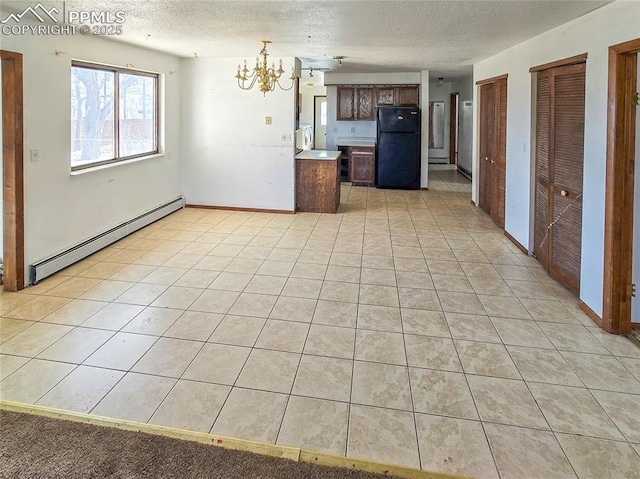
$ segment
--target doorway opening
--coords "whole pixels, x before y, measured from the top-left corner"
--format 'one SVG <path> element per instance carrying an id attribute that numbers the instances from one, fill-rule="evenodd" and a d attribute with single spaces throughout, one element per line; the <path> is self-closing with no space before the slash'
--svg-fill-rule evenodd
<path id="1" fill-rule="evenodd" d="M 23 55 L 15 52 L 0 50 L 1 70 L 2 105 L 2 151 L 3 197 L 2 221 L 3 229 L 2 259 L 3 267 L 3 291 L 18 291 L 24 288 L 24 209 L 23 186 Z"/>
<path id="2" fill-rule="evenodd" d="M 449 140 L 450 146 L 449 153 L 450 151 L 450 159 L 449 164 L 454 165 L 458 164 L 459 126 L 459 92 L 455 92 L 450 94 L 450 136 Z"/>
<path id="3" fill-rule="evenodd" d="M 633 219 L 639 217 L 633 206 L 638 204 L 634 191 L 638 182 L 638 152 L 640 148 L 637 137 L 638 123 L 638 77 L 638 54 L 640 50 L 640 38 L 609 47 L 609 67 L 606 174 L 605 207 L 604 272 L 602 328 L 609 332 L 616 334 L 628 334 L 632 328 L 640 328 L 638 308 L 639 304 L 635 298 L 634 280 L 640 277 L 637 266 L 638 251 L 634 251 L 634 229 L 638 228 Z M 635 317 L 632 321 L 632 309 Z"/>
<path id="4" fill-rule="evenodd" d="M 327 117 L 327 103 L 326 96 L 314 96 L 314 149 L 322 150 L 326 150 L 326 139 Z"/>

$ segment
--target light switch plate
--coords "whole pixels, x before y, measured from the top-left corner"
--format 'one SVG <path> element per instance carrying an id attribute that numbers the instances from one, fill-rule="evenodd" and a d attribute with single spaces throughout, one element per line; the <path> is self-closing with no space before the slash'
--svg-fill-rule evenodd
<path id="1" fill-rule="evenodd" d="M 266 116 L 265 119 L 265 124 L 270 125 L 272 124 L 272 117 L 270 116 Z"/>
<path id="2" fill-rule="evenodd" d="M 30 152 L 30 161 L 33 162 L 38 162 L 40 158 L 40 154 L 39 149 L 31 149 Z"/>

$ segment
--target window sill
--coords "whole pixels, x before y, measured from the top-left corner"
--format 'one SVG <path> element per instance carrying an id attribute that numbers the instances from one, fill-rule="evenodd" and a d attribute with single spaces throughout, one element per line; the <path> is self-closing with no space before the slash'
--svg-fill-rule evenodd
<path id="1" fill-rule="evenodd" d="M 105 169 L 111 168 L 147 160 L 154 159 L 162 157 L 166 157 L 170 156 L 166 153 L 157 153 L 151 155 L 134 158 L 127 160 L 120 161 L 92 167 L 89 167 L 77 170 L 72 170 L 70 173 L 71 176 L 76 176 Z"/>

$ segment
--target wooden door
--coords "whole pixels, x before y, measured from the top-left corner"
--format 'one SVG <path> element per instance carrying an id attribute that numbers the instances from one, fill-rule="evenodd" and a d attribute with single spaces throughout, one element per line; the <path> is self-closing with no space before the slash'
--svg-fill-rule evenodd
<path id="1" fill-rule="evenodd" d="M 355 88 L 351 87 L 337 87 L 337 121 L 346 120 L 355 120 L 355 111 L 354 107 L 355 101 Z"/>
<path id="2" fill-rule="evenodd" d="M 405 87 L 398 87 L 396 90 L 396 106 L 412 106 L 417 107 L 419 104 L 419 92 L 417 86 L 409 86 Z"/>
<path id="3" fill-rule="evenodd" d="M 496 224 L 503 228 L 505 220 L 506 148 L 507 100 L 507 80 L 505 77 L 480 85 L 480 121 L 479 206 L 489 214 Z"/>
<path id="4" fill-rule="evenodd" d="M 350 180 L 354 186 L 373 186 L 375 179 L 375 149 L 372 147 L 351 147 L 349 159 Z"/>
<path id="5" fill-rule="evenodd" d="M 580 281 L 582 221 L 582 200 L 585 90 L 585 62 L 548 69 L 537 74 L 536 137 L 536 181 L 534 227 L 534 254 L 553 277 L 559 280 L 575 293 L 579 293 Z"/>
<path id="6" fill-rule="evenodd" d="M 394 106 L 394 87 L 376 87 L 376 105 L 387 105 Z"/>
<path id="7" fill-rule="evenodd" d="M 356 111 L 355 120 L 367 120 L 371 121 L 375 120 L 375 108 L 374 87 L 359 87 L 355 89 L 356 107 Z"/>

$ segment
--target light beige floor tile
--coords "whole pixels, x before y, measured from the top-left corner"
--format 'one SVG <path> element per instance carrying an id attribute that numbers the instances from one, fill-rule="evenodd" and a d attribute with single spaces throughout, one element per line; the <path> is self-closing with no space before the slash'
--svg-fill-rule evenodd
<path id="1" fill-rule="evenodd" d="M 295 278 L 299 278 L 320 280 L 324 279 L 327 269 L 327 265 L 320 264 L 306 263 L 296 263 L 292 271 L 291 272 L 290 277 Z"/>
<path id="2" fill-rule="evenodd" d="M 34 359 L 30 361 L 5 379 L 0 384 L 0 399 L 5 400 L 33 404 L 37 401 L 76 367 L 75 365 L 57 362 Z"/>
<path id="3" fill-rule="evenodd" d="M 478 297 L 488 315 L 492 317 L 498 317 L 520 319 L 532 319 L 528 312 L 521 303 L 519 299 L 501 296 L 489 296 L 479 295 Z"/>
<path id="4" fill-rule="evenodd" d="M 396 286 L 397 282 L 395 273 L 393 269 L 364 268 L 362 270 L 360 282 L 363 284 L 367 284 L 385 286 Z"/>
<path id="5" fill-rule="evenodd" d="M 409 366 L 459 372 L 463 372 L 452 340 L 447 338 L 411 335 L 405 334 L 404 339 L 406 348 L 407 358 Z"/>
<path id="6" fill-rule="evenodd" d="M 394 307 L 399 307 L 398 293 L 398 289 L 394 287 L 371 285 L 365 285 L 360 285 L 359 300 L 360 304 L 365 304 Z"/>
<path id="7" fill-rule="evenodd" d="M 281 394 L 237 388 L 233 388 L 211 431 L 214 434 L 262 442 L 275 443 L 285 410 L 288 396 Z"/>
<path id="8" fill-rule="evenodd" d="M 272 295 L 279 295 L 284 287 L 286 282 L 286 278 L 274 276 L 267 276 L 255 275 L 246 287 L 244 291 L 248 293 L 252 293 Z"/>
<path id="9" fill-rule="evenodd" d="M 191 269 L 178 280 L 173 285 L 177 286 L 193 288 L 208 288 L 210 285 L 221 272 L 206 270 Z"/>
<path id="10" fill-rule="evenodd" d="M 289 394 L 292 388 L 301 355 L 288 352 L 253 349 L 235 385 L 241 387 Z"/>
<path id="11" fill-rule="evenodd" d="M 347 430 L 349 410 L 347 404 L 331 401 L 303 397 L 291 396 L 288 403 L 283 421 L 276 443 L 285 446 L 299 447 L 322 452 L 339 455 L 344 455 L 346 451 Z"/>
<path id="12" fill-rule="evenodd" d="M 620 362 L 615 358 L 611 356 L 605 356 L 590 354 L 562 352 L 564 357 L 575 372 L 588 388 L 600 389 L 604 390 L 640 394 L 640 382 L 628 372 Z"/>
<path id="13" fill-rule="evenodd" d="M 402 325 L 404 333 L 411 334 L 425 335 L 443 337 L 450 337 L 451 335 L 443 313 L 438 311 L 429 311 L 417 309 L 413 309 L 401 308 Z"/>
<path id="14" fill-rule="evenodd" d="M 239 296 L 237 292 L 224 291 L 206 290 L 200 296 L 189 308 L 190 310 L 206 312 L 223 314 L 227 313 Z"/>
<path id="15" fill-rule="evenodd" d="M 224 271 L 217 276 L 209 286 L 209 289 L 242 292 L 254 276 L 251 274 L 230 272 Z"/>
<path id="16" fill-rule="evenodd" d="M 5 342 L 35 323 L 31 321 L 12 319 L 6 318 L 0 318 L 0 344 Z"/>
<path id="17" fill-rule="evenodd" d="M 218 326 L 208 340 L 210 342 L 240 346 L 245 346 L 252 347 L 255 343 L 266 322 L 265 318 L 260 318 L 245 316 L 239 316 L 227 315 Z"/>
<path id="18" fill-rule="evenodd" d="M 180 268 L 161 266 L 139 281 L 145 283 L 168 286 L 172 285 L 182 276 L 187 272 L 187 268 Z"/>
<path id="19" fill-rule="evenodd" d="M 98 404 L 90 413 L 94 415 L 141 422 L 147 422 L 175 384 L 176 379 L 133 373 L 128 373 L 120 381 Z"/>
<path id="20" fill-rule="evenodd" d="M 528 268 L 524 266 L 512 265 L 493 265 L 503 279 L 508 280 L 533 281 L 534 283 L 538 279 L 530 272 Z"/>
<path id="21" fill-rule="evenodd" d="M 37 356 L 39 359 L 43 359 L 80 364 L 108 340 L 114 333 L 106 330 L 82 328 L 75 328 Z"/>
<path id="22" fill-rule="evenodd" d="M 289 277 L 281 294 L 285 296 L 302 298 L 313 299 L 318 299 L 323 282 L 319 280 L 312 279 L 290 278 Z"/>
<path id="23" fill-rule="evenodd" d="M 78 274 L 79 277 L 98 279 L 105 279 L 109 277 L 123 269 L 125 265 L 120 263 L 110 262 L 100 262 L 86 269 Z"/>
<path id="24" fill-rule="evenodd" d="M 515 380 L 467 375 L 467 378 L 480 416 L 483 421 L 518 426 L 545 429 L 549 428 L 533 397 L 524 382 Z"/>
<path id="25" fill-rule="evenodd" d="M 322 287 L 319 298 L 324 301 L 332 301 L 356 303 L 358 302 L 359 284 L 353 283 L 348 283 L 332 281 L 323 281 Z"/>
<path id="26" fill-rule="evenodd" d="M 206 341 L 211 335 L 215 329 L 223 319 L 223 315 L 219 314 L 193 311 L 185 311 L 178 319 L 162 336 L 198 341 Z"/>
<path id="27" fill-rule="evenodd" d="M 555 349 L 554 345 L 552 344 L 544 333 L 534 321 L 502 318 L 490 318 L 493 324 L 501 338 L 503 343 L 508 345 L 523 346 L 546 349 Z"/>
<path id="28" fill-rule="evenodd" d="M 416 414 L 416 426 L 420 452 L 422 469 L 461 475 L 478 478 L 498 478 L 496 467 L 482 426 L 479 422 L 420 414 Z"/>
<path id="29" fill-rule="evenodd" d="M 640 345 L 639 343 L 623 335 L 616 335 L 610 334 L 598 327 L 588 328 L 588 329 L 605 348 L 612 354 L 616 356 L 635 358 L 640 359 Z"/>
<path id="30" fill-rule="evenodd" d="M 300 322 L 273 320 L 268 320 L 265 325 L 255 345 L 258 348 L 282 351 L 301 353 L 304 347 L 309 329 L 309 324 Z"/>
<path id="31" fill-rule="evenodd" d="M 397 272 L 424 273 L 429 273 L 429 269 L 425 260 L 420 258 L 406 258 L 394 256 L 394 262 L 395 268 Z M 400 281 L 401 276 L 397 273 L 398 286 L 401 286 Z"/>
<path id="32" fill-rule="evenodd" d="M 442 308 L 445 312 L 449 312 L 469 314 L 474 314 L 485 315 L 486 313 L 482 305 L 479 300 L 477 295 L 468 293 L 444 292 L 438 292 L 437 294 Z"/>
<path id="33" fill-rule="evenodd" d="M 292 393 L 297 395 L 325 399 L 340 401 L 349 402 L 351 394 L 351 385 L 353 362 L 349 360 L 327 357 L 310 356 L 305 354 L 302 357 L 295 380 Z"/>
<path id="34" fill-rule="evenodd" d="M 381 462 L 398 464 L 415 468 L 419 468 L 419 458 L 413 413 L 364 406 L 352 405 L 350 411 L 349 432 L 347 450 L 347 456 Z"/>
<path id="35" fill-rule="evenodd" d="M 309 332 L 304 348 L 304 353 L 309 354 L 348 359 L 353 359 L 354 354 L 355 334 L 355 330 L 350 328 L 336 327 L 317 324 L 313 324 Z"/>
<path id="36" fill-rule="evenodd" d="M 507 282 L 510 288 L 518 298 L 524 298 L 541 300 L 554 301 L 556 298 L 552 292 L 542 283 L 536 279 L 536 281 L 529 281 L 507 280 Z"/>
<path id="37" fill-rule="evenodd" d="M 398 293 L 400 305 L 403 308 L 408 308 L 429 310 L 438 311 L 442 310 L 436 291 L 423 289 L 405 288 L 398 288 Z"/>
<path id="38" fill-rule="evenodd" d="M 381 331 L 398 332 L 402 332 L 402 322 L 399 308 L 362 304 L 358 308 L 358 314 L 357 327 L 361 329 L 368 329 Z"/>
<path id="39" fill-rule="evenodd" d="M 204 289 L 171 286 L 152 303 L 152 306 L 179 309 L 186 309 L 203 293 Z"/>
<path id="40" fill-rule="evenodd" d="M 136 316 L 144 310 L 144 306 L 114 303 L 110 303 L 92 316 L 83 323 L 82 327 L 105 329 L 115 331 L 119 330 L 123 327 Z"/>
<path id="41" fill-rule="evenodd" d="M 453 275 L 464 276 L 464 273 L 460 265 L 457 261 L 450 261 L 432 260 L 428 259 L 427 263 L 429 271 L 432 275 Z"/>
<path id="42" fill-rule="evenodd" d="M 20 319 L 32 321 L 38 321 L 60 308 L 69 302 L 70 299 L 58 297 L 39 296 L 3 314 L 5 318 Z"/>
<path id="43" fill-rule="evenodd" d="M 345 253 L 333 252 L 331 256 L 329 263 L 330 266 L 338 266 L 361 267 L 362 256 L 361 254 Z"/>
<path id="44" fill-rule="evenodd" d="M 509 352 L 524 379 L 528 381 L 579 387 L 583 386 L 583 384 L 573 371 L 559 352 L 551 350 L 512 346 L 506 346 Z"/>
<path id="45" fill-rule="evenodd" d="M 318 302 L 314 299 L 300 298 L 296 298 L 284 296 L 279 296 L 270 314 L 269 318 L 276 319 L 304 322 L 311 322 Z"/>
<path id="46" fill-rule="evenodd" d="M 223 238 L 222 242 L 214 247 L 209 254 L 215 256 L 227 257 L 232 258 L 236 257 L 243 248 L 243 245 L 222 244 L 228 237 L 224 239 Z"/>
<path id="47" fill-rule="evenodd" d="M 567 479 L 576 479 L 576 476 L 553 433 L 539 430 L 494 424 L 484 424 L 484 428 L 496 462 L 497 467 L 503 479 L 521 479 L 531 477 Z"/>
<path id="48" fill-rule="evenodd" d="M 602 438 L 620 440 L 624 438 L 613 423 L 607 416 L 598 403 L 587 389 L 536 383 L 531 383 L 529 387 L 553 431 L 592 436 Z"/>
<path id="49" fill-rule="evenodd" d="M 576 325 L 581 324 L 573 315 L 569 309 L 562 303 L 556 300 L 545 300 L 521 298 L 522 303 L 536 321 L 559 323 L 572 324 Z"/>
<path id="50" fill-rule="evenodd" d="M 121 380 L 125 373 L 108 369 L 97 368 L 85 366 L 79 366 L 61 381 L 39 400 L 37 404 L 43 406 L 83 413 L 87 413 L 92 410 L 109 391 Z"/>
<path id="51" fill-rule="evenodd" d="M 510 289 L 505 281 L 499 278 L 487 278 L 480 276 L 470 276 L 468 279 L 474 290 L 477 294 L 481 295 L 504 296 L 513 297 L 514 295 L 511 289 Z"/>
<path id="52" fill-rule="evenodd" d="M 284 277 L 288 277 L 292 271 L 295 264 L 293 261 L 289 261 L 273 260 L 269 259 L 264 261 L 261 266 L 257 271 L 257 274 L 262 275 L 266 275 Z"/>
<path id="53" fill-rule="evenodd" d="M 463 366 L 465 373 L 469 374 L 516 379 L 521 379 L 520 374 L 504 346 L 499 344 L 465 341 L 456 341 L 455 344 Z"/>
<path id="54" fill-rule="evenodd" d="M 241 293 L 240 295 L 229 311 L 229 314 L 243 316 L 247 316 L 268 318 L 277 300 L 277 296 L 270 295 L 246 293 Z"/>
<path id="55" fill-rule="evenodd" d="M 0 354 L 0 381 L 1 381 L 10 375 L 29 362 L 29 358 L 17 356 L 4 355 Z"/>
<path id="56" fill-rule="evenodd" d="M 220 411 L 231 389 L 227 386 L 183 380 L 179 380 L 149 421 L 150 423 L 175 428 L 208 433 Z"/>
<path id="57" fill-rule="evenodd" d="M 108 280 L 104 280 L 98 284 L 81 295 L 80 294 L 80 299 L 100 301 L 113 301 L 136 283 L 122 281 Z"/>
<path id="58" fill-rule="evenodd" d="M 620 357 L 619 360 L 625 367 L 636 379 L 640 380 L 640 359 L 628 358 Z"/>
<path id="59" fill-rule="evenodd" d="M 183 379 L 188 379 L 230 385 L 234 384 L 248 357 L 251 350 L 250 348 L 217 344 L 205 344 L 201 350 L 183 375 Z"/>
<path id="60" fill-rule="evenodd" d="M 115 299 L 114 302 L 148 306 L 166 290 L 168 289 L 168 286 L 155 284 L 137 283 Z"/>
<path id="61" fill-rule="evenodd" d="M 640 417 L 637 413 L 640 409 L 640 396 L 636 395 L 604 391 L 592 390 L 591 392 L 602 407 L 618 428 L 624 435 L 628 441 L 635 442 L 640 442 Z"/>
<path id="62" fill-rule="evenodd" d="M 140 373 L 178 378 L 181 376 L 203 346 L 204 344 L 200 342 L 169 338 L 160 338 L 145 354 L 135 365 L 131 370 Z"/>
<path id="63" fill-rule="evenodd" d="M 412 410 L 411 394 L 407 368 L 393 365 L 355 361 L 353 371 L 353 378 L 351 399 L 353 403 L 397 409 Z"/>
<path id="64" fill-rule="evenodd" d="M 64 298 L 76 298 L 101 282 L 99 279 L 72 277 L 72 278 L 44 293 L 43 294 L 47 296 L 52 296 Z"/>
<path id="65" fill-rule="evenodd" d="M 146 352 L 157 340 L 158 337 L 120 332 L 111 337 L 108 341 L 91 355 L 88 359 L 84 361 L 85 365 L 122 370 L 128 371 Z"/>
<path id="66" fill-rule="evenodd" d="M 482 315 L 474 315 L 455 313 L 445 313 L 446 321 L 453 337 L 456 339 L 500 343 L 501 340 L 489 318 Z"/>
<path id="67" fill-rule="evenodd" d="M 361 270 L 359 267 L 343 266 L 329 265 L 326 272 L 324 279 L 327 281 L 343 282 L 354 283 L 360 283 L 360 278 Z"/>
<path id="68" fill-rule="evenodd" d="M 122 329 L 123 332 L 161 336 L 178 318 L 183 312 L 182 310 L 157 307 L 147 307 L 125 326 Z"/>
<path id="69" fill-rule="evenodd" d="M 474 293 L 474 291 L 466 277 L 454 275 L 432 274 L 432 278 L 437 291 L 448 291 L 453 292 Z"/>
<path id="70" fill-rule="evenodd" d="M 566 434 L 557 434 L 557 437 L 572 465 L 580 479 L 619 478 L 640 479 L 640 457 L 629 444 L 625 443 Z"/>
<path id="71" fill-rule="evenodd" d="M 417 272 L 403 271 L 396 269 L 397 286 L 418 289 L 429 289 L 433 290 L 435 288 L 430 274 L 426 272 Z"/>
<path id="72" fill-rule="evenodd" d="M 413 398 L 414 410 L 418 412 L 478 420 L 478 415 L 464 374 L 433 370 L 410 368 L 409 373 Z"/>
<path id="73" fill-rule="evenodd" d="M 201 270 L 205 270 L 219 272 L 223 271 L 226 267 L 231 262 L 232 258 L 228 257 L 215 256 L 211 255 L 206 256 L 195 265 L 194 264 L 194 269 Z"/>
<path id="74" fill-rule="evenodd" d="M 275 247 L 269 255 L 268 260 L 273 261 L 296 262 L 301 255 L 301 249 L 291 249 L 285 248 Z M 266 227 L 263 232 L 267 230 Z M 328 256 L 326 264 L 328 263 Z"/>
<path id="75" fill-rule="evenodd" d="M 467 277 L 478 277 L 488 279 L 502 279 L 496 270 L 493 265 L 489 264 L 476 263 L 468 262 L 460 262 L 460 266 Z"/>
<path id="76" fill-rule="evenodd" d="M 71 326 L 43 323 L 32 323 L 32 325 L 5 342 L 0 346 L 0 350 L 3 354 L 16 355 L 30 357 L 35 357 L 66 334 L 72 330 Z"/>
<path id="77" fill-rule="evenodd" d="M 558 350 L 567 351 L 574 351 L 586 353 L 603 354 L 609 354 L 607 350 L 594 338 L 584 326 L 539 322 L 538 324 Z"/>
<path id="78" fill-rule="evenodd" d="M 374 331 L 362 330 L 356 330 L 355 359 L 380 362 L 384 363 L 406 365 L 406 358 L 403 338 L 402 334 L 396 333 Z"/>

